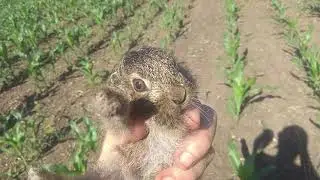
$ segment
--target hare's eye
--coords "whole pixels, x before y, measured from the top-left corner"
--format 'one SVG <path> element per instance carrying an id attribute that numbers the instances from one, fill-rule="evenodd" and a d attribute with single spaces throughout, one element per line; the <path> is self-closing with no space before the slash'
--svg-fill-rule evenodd
<path id="1" fill-rule="evenodd" d="M 147 89 L 146 85 L 143 80 L 139 79 L 133 79 L 133 84 L 135 91 L 140 92 L 146 91 Z"/>

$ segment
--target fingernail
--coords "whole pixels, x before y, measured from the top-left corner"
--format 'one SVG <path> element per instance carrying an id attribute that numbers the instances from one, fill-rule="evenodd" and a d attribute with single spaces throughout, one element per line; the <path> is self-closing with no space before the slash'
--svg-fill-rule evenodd
<path id="1" fill-rule="evenodd" d="M 184 166 L 188 167 L 192 164 L 193 160 L 193 156 L 189 153 L 188 152 L 184 152 L 180 157 L 180 161 Z"/>
<path id="2" fill-rule="evenodd" d="M 166 177 L 162 178 L 162 180 L 174 180 L 174 178 L 172 177 Z"/>

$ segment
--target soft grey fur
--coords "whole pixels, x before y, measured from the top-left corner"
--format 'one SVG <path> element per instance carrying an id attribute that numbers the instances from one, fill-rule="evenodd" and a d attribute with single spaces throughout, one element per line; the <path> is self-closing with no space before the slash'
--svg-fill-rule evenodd
<path id="1" fill-rule="evenodd" d="M 146 123 L 148 130 L 148 136 L 144 139 L 135 143 L 123 145 L 114 153 L 106 153 L 101 155 L 95 166 L 91 167 L 87 175 L 80 177 L 59 177 L 55 175 L 49 175 L 44 173 L 35 175 L 34 171 L 30 171 L 29 179 L 37 179 L 34 177 L 45 179 L 106 179 L 145 180 L 154 179 L 155 175 L 162 169 L 172 165 L 173 161 L 173 154 L 179 145 L 181 139 L 186 135 L 187 130 L 181 119 L 182 111 L 192 104 L 192 101 L 195 97 L 196 83 L 188 71 L 176 63 L 175 57 L 171 54 L 158 48 L 148 47 L 143 47 L 136 50 L 130 51 L 125 55 L 108 80 L 106 85 L 92 102 L 88 108 L 91 112 L 93 117 L 102 121 L 102 129 L 105 134 L 112 132 L 114 134 L 121 134 L 127 130 L 127 121 L 130 117 L 130 113 L 133 107 L 132 102 L 138 101 L 142 99 L 150 103 L 145 109 L 152 107 L 149 112 L 143 112 L 148 115 Z M 133 89 L 132 81 L 135 78 L 142 79 L 149 89 L 144 92 L 138 92 Z M 138 106 L 143 106 L 147 103 L 142 104 Z"/>

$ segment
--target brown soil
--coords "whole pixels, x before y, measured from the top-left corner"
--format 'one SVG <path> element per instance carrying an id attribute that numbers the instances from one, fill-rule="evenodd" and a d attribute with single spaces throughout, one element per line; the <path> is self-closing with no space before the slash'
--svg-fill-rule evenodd
<path id="1" fill-rule="evenodd" d="M 216 136 L 214 140 L 215 156 L 205 175 L 205 179 L 225 180 L 234 178 L 228 157 L 227 143 L 233 137 L 245 139 L 251 152 L 257 137 L 266 129 L 270 129 L 274 134 L 272 141 L 265 151 L 269 160 L 268 163 L 274 164 L 281 153 L 290 154 L 294 147 L 294 143 L 299 144 L 300 165 L 304 159 L 310 158 L 314 167 L 318 166 L 320 158 L 320 131 L 308 119 L 315 119 L 320 104 L 311 95 L 312 91 L 306 84 L 292 75 L 303 77 L 304 72 L 291 62 L 292 56 L 284 50 L 290 50 L 283 38 L 277 34 L 282 32 L 282 28 L 271 18 L 274 13 L 270 1 L 248 0 L 237 0 L 241 6 L 239 24 L 241 35 L 241 50 L 248 49 L 246 75 L 261 75 L 257 80 L 258 87 L 266 87 L 261 97 L 248 105 L 245 109 L 239 123 L 232 119 L 226 108 L 227 100 L 231 92 L 229 88 L 223 85 L 224 79 L 223 69 L 227 64 L 224 57 L 223 36 L 225 27 L 224 8 L 223 1 L 201 0 L 192 1 L 192 6 L 186 19 L 187 24 L 184 32 L 173 45 L 174 51 L 178 58 L 190 67 L 200 83 L 200 96 L 203 102 L 212 106 L 218 112 L 218 124 Z M 70 112 L 68 108 L 81 96 L 91 90 L 86 81 L 80 74 L 76 73 L 66 79 L 55 84 L 52 91 L 44 97 L 38 100 L 38 110 L 57 129 L 65 127 L 69 118 L 78 116 L 77 111 Z M 32 99 L 33 87 L 31 83 L 27 82 L 0 94 L 0 113 L 18 106 L 24 101 Z M 97 50 L 90 55 L 98 69 L 111 69 L 120 57 L 113 53 L 111 47 L 107 46 Z M 43 159 L 46 162 L 66 162 L 72 148 L 72 142 L 57 144 L 51 151 L 53 152 Z M 141 37 L 138 44 L 159 45 L 159 37 L 162 31 L 158 29 L 159 17 L 155 17 L 153 22 Z M 290 171 L 295 179 L 311 179 L 311 166 L 301 168 L 305 173 L 301 176 L 295 176 L 296 171 Z M 320 30 L 319 18 L 300 16 L 301 21 L 315 24 L 316 33 Z M 291 0 L 281 0 L 291 8 L 289 13 L 295 16 L 299 12 L 296 1 Z M 279 138 L 278 133 L 288 127 L 291 131 L 285 131 Z M 292 162 L 280 162 L 285 166 L 289 166 L 294 163 L 292 158 Z M 100 34 L 94 37 L 99 39 L 104 34 Z M 302 142 L 308 142 L 305 148 Z M 4 162 L 7 158 L 2 158 L 0 162 Z M 307 136 L 307 141 L 304 137 L 305 132 Z M 316 43 L 320 44 L 319 37 Z M 290 125 L 298 125 L 302 130 L 295 126 Z M 206 92 L 210 92 L 207 98 Z M 307 147 L 307 153 L 303 153 Z"/>
<path id="2" fill-rule="evenodd" d="M 248 63 L 246 70 L 247 75 L 264 75 L 258 78 L 257 83 L 260 86 L 268 86 L 274 89 L 266 88 L 262 96 L 255 102 L 248 105 L 243 114 L 238 124 L 231 118 L 226 108 L 227 98 L 230 94 L 230 89 L 221 84 L 224 80 L 221 69 L 225 64 L 223 43 L 224 21 L 224 4 L 219 1 L 202 0 L 194 2 L 194 7 L 191 14 L 189 30 L 186 34 L 186 38 L 181 38 L 176 42 L 175 51 L 178 57 L 189 65 L 198 76 L 202 91 L 211 91 L 209 98 L 203 101 L 213 106 L 218 113 L 218 123 L 217 134 L 214 141 L 214 145 L 216 152 L 215 158 L 207 170 L 208 174 L 206 179 L 219 179 L 223 180 L 232 178 L 232 170 L 229 163 L 227 153 L 227 143 L 232 136 L 245 139 L 251 152 L 253 146 L 254 140 L 267 128 L 273 131 L 274 135 L 273 143 L 265 149 L 272 159 L 281 152 L 276 147 L 278 140 L 277 134 L 291 125 L 298 125 L 307 133 L 308 139 L 307 147 L 298 147 L 301 148 L 308 148 L 310 158 L 313 162 L 314 166 L 318 165 L 320 142 L 320 138 L 319 129 L 310 123 L 309 118 L 314 119 L 317 112 L 318 111 L 309 107 L 314 106 L 318 107 L 318 102 L 310 96 L 312 90 L 302 82 L 293 77 L 291 73 L 303 77 L 303 71 L 290 61 L 292 57 L 283 50 L 290 50 L 281 36 L 276 34 L 281 32 L 281 27 L 276 24 L 272 18 L 273 12 L 270 1 L 258 1 L 254 0 L 244 1 L 237 1 L 241 6 L 239 24 L 241 35 L 241 49 L 249 48 L 247 57 Z M 289 140 L 295 142 L 304 141 L 303 134 L 299 129 L 294 127 L 293 133 L 289 134 Z M 304 177 L 298 176 L 294 177 L 295 171 L 290 172 L 295 179 L 311 179 L 310 171 L 311 167 L 304 167 L 306 172 Z M 295 1 L 282 1 L 291 8 L 297 11 Z M 281 150 L 290 153 L 290 145 Z M 319 29 L 320 23 L 314 23 L 316 30 Z M 300 160 L 305 157 L 300 154 Z M 302 23 L 306 18 L 301 18 Z M 298 139 L 293 139 L 297 137 L 302 137 Z"/>

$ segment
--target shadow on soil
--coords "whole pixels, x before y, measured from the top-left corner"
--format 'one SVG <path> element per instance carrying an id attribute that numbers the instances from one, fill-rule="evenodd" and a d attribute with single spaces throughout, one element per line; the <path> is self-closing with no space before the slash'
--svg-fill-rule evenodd
<path id="1" fill-rule="evenodd" d="M 22 70 L 17 73 L 19 74 L 14 75 L 13 79 L 11 80 L 6 84 L 1 87 L 0 88 L 0 93 L 7 91 L 14 87 L 18 86 L 26 82 L 26 80 L 28 77 L 28 75 L 27 70 Z"/>
<path id="2" fill-rule="evenodd" d="M 16 109 L 18 113 L 19 112 L 20 112 L 22 117 L 18 120 L 16 117 L 12 116 L 8 119 L 8 122 L 6 122 L 6 126 L 3 126 L 3 124 L 1 124 L 0 129 L 0 136 L 1 136 L 8 131 L 14 127 L 16 123 L 22 119 L 29 116 L 33 115 L 35 111 L 34 109 L 36 106 L 36 102 L 45 98 L 57 92 L 58 90 L 58 86 L 51 86 L 48 90 L 41 93 L 37 93 L 35 92 L 29 95 L 24 97 L 24 99 Z M 5 115 L 0 114 L 0 119 L 2 115 L 4 119 L 7 115 L 9 118 L 9 113 L 7 114 L 3 114 Z"/>
<path id="3" fill-rule="evenodd" d="M 257 136 L 253 144 L 253 153 L 257 153 L 255 160 L 255 171 L 258 172 L 268 167 L 274 167 L 274 169 L 261 177 L 261 180 L 284 180 L 288 179 L 293 180 L 318 180 L 320 179 L 310 159 L 307 148 L 308 142 L 308 136 L 305 130 L 299 126 L 295 125 L 285 127 L 282 131 L 278 133 L 278 151 L 276 155 L 272 156 L 264 153 L 263 150 L 260 154 L 258 151 L 263 149 L 269 144 L 270 144 L 274 136 L 273 130 L 268 129 L 264 130 L 261 134 Z M 242 140 L 241 145 L 242 154 L 246 158 L 250 155 L 247 144 L 246 144 L 245 140 Z M 298 163 L 297 163 L 296 159 L 299 159 Z"/>
<path id="4" fill-rule="evenodd" d="M 49 134 L 41 140 L 41 146 L 42 144 L 41 151 L 41 157 L 39 158 L 42 158 L 53 152 L 52 149 L 57 145 L 61 143 L 63 143 L 70 140 L 74 140 L 74 138 L 67 137 L 69 136 L 71 131 L 71 127 L 68 125 L 66 126 L 61 128 L 52 133 Z M 79 118 L 77 121 L 76 119 L 76 124 L 78 124 L 81 122 Z"/>

